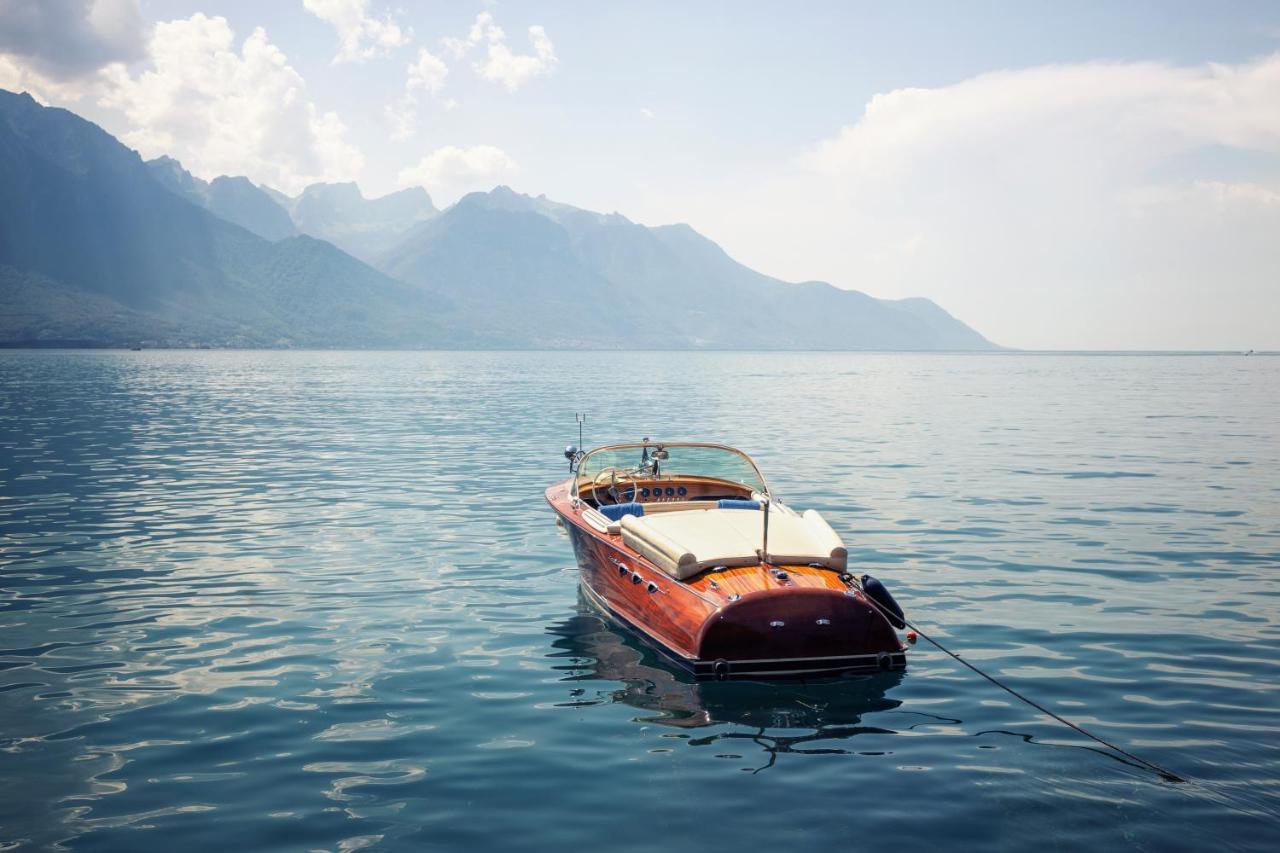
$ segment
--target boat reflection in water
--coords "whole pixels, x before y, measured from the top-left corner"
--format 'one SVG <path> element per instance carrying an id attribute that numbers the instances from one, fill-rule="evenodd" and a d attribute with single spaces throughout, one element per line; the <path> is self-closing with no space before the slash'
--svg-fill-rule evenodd
<path id="1" fill-rule="evenodd" d="M 854 745 L 834 746 L 833 741 L 848 740 L 859 734 L 895 734 L 895 730 L 861 724 L 864 714 L 896 710 L 902 703 L 886 695 L 905 678 L 900 670 L 804 682 L 702 681 L 674 665 L 642 641 L 599 613 L 580 592 L 576 614 L 548 629 L 555 637 L 551 657 L 562 659 L 553 666 L 564 673 L 562 681 L 579 685 L 571 688 L 564 706 L 571 707 L 624 703 L 643 712 L 637 722 L 689 729 L 726 724 L 723 730 L 690 743 L 699 744 L 738 739 L 755 744 L 770 754 L 768 767 L 779 753 L 860 753 Z M 618 686 L 592 685 L 601 681 L 619 682 Z M 779 730 L 797 729 L 794 737 Z M 733 731 L 733 726 L 757 731 Z"/>

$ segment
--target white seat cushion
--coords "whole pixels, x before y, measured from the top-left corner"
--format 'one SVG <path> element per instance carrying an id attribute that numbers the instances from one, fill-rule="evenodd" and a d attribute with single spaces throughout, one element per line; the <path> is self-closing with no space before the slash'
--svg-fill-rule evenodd
<path id="1" fill-rule="evenodd" d="M 816 510 L 808 509 L 799 517 L 771 513 L 768 546 L 770 561 L 776 564 L 802 564 L 817 563 L 837 571 L 845 571 L 847 567 L 847 550 L 839 536 Z"/>
<path id="2" fill-rule="evenodd" d="M 762 544 L 763 513 L 736 509 L 708 509 L 666 513 L 644 517 L 624 516 L 620 524 L 624 543 L 677 579 L 685 579 L 714 566 L 728 567 L 754 565 L 759 562 L 758 551 Z M 839 538 L 816 511 L 810 510 L 801 516 L 771 511 L 769 522 L 769 560 L 777 564 L 798 564 L 817 563 L 842 572 L 847 567 L 847 551 Z"/>

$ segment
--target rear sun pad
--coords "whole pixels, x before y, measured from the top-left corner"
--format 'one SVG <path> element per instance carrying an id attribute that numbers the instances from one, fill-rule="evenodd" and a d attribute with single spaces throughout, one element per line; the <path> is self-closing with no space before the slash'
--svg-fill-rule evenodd
<path id="1" fill-rule="evenodd" d="M 682 580 L 713 566 L 737 566 L 754 565 L 759 561 L 758 550 L 762 544 L 763 515 L 728 509 L 666 513 L 647 517 L 624 516 L 620 523 L 624 544 L 641 554 L 670 575 Z M 823 518 L 813 509 L 800 516 L 781 513 L 771 514 L 769 534 L 769 561 L 783 564 L 801 564 L 816 563 L 841 572 L 847 568 L 847 549 Z"/>

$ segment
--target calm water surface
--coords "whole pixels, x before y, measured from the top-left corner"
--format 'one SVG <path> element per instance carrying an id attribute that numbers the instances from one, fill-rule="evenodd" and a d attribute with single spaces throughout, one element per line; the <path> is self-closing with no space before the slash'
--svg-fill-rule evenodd
<path id="1" fill-rule="evenodd" d="M 956 847 L 1280 850 L 1280 358 L 996 355 L 138 352 L 1 352 L 0 357 L 0 843 L 78 849 L 360 849 L 813 850 L 869 842 L 922 850 Z M 566 471 L 561 452 L 585 409 L 590 443 L 654 436 L 722 440 L 745 448 L 792 505 L 818 507 L 849 543 L 853 564 L 882 578 L 921 626 L 1058 711 L 1194 781 L 1175 786 L 1095 749 L 921 644 L 906 673 L 809 684 L 694 684 L 580 604 L 571 551 L 540 494 Z"/>

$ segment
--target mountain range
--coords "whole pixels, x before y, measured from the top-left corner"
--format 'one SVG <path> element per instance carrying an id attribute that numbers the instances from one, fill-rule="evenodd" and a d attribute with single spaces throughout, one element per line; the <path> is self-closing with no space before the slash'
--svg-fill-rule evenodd
<path id="1" fill-rule="evenodd" d="M 27 95 L 0 91 L 0 345 L 164 345 L 168 346 L 655 349 L 984 350 L 995 346 L 927 299 L 882 300 L 820 282 L 788 283 L 751 271 L 687 225 L 645 227 L 616 214 L 599 214 L 499 187 L 438 210 L 421 187 L 367 200 L 355 184 L 315 184 L 293 197 L 233 175 L 204 182 L 168 156 L 146 161 L 99 127 L 65 110 L 42 106 Z"/>

